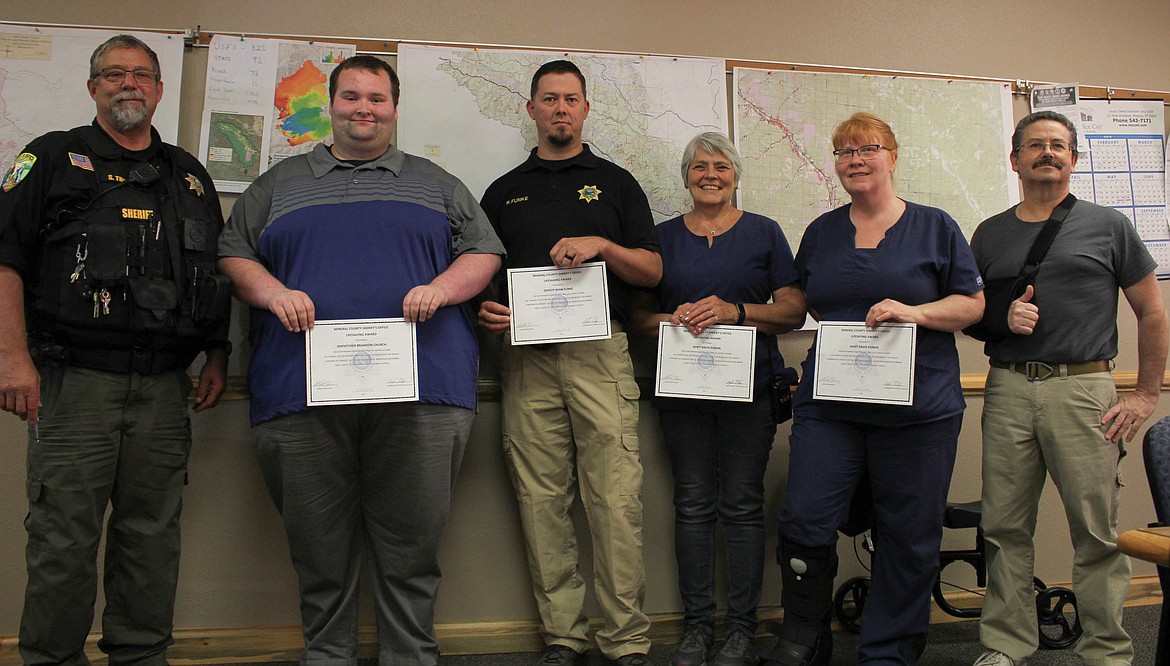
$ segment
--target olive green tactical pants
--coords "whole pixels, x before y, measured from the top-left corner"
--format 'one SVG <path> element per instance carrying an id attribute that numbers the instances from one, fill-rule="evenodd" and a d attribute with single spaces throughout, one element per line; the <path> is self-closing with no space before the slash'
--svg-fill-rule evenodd
<path id="1" fill-rule="evenodd" d="M 1134 656 L 1131 640 L 1121 625 L 1122 605 L 1128 592 L 1131 572 L 1129 559 L 1117 549 L 1118 465 L 1125 448 L 1105 440 L 1101 418 L 1117 399 L 1113 377 L 1106 372 L 1028 381 L 1024 375 L 1005 369 L 991 368 L 988 378 L 982 425 L 983 448 L 982 526 L 985 533 L 988 581 L 980 627 L 981 643 L 1019 661 L 1031 655 L 1038 647 L 1037 611 L 1032 581 L 1035 551 L 1033 542 L 1041 493 L 1049 474 L 1059 492 L 1069 526 L 1074 555 L 1072 578 L 1084 634 L 1075 645 L 1075 652 L 1090 666 L 1130 664 Z"/>
<path id="2" fill-rule="evenodd" d="M 165 651 L 172 642 L 173 609 L 179 566 L 180 536 L 179 522 L 190 444 L 187 396 L 192 384 L 183 370 L 145 376 L 41 364 L 42 405 L 38 430 L 29 429 L 27 489 L 30 509 L 25 522 L 28 538 L 26 553 L 28 580 L 19 637 L 19 651 L 26 664 L 89 664 L 82 648 L 93 623 L 97 584 L 96 558 L 108 505 L 112 509 L 108 518 L 103 579 L 105 600 L 99 646 L 113 664 L 166 664 Z"/>

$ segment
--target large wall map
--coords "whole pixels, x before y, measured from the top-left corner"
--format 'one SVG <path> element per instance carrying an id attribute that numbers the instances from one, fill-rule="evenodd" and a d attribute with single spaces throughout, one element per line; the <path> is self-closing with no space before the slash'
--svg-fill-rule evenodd
<path id="1" fill-rule="evenodd" d="M 628 169 L 645 189 L 657 222 L 690 210 L 691 198 L 682 185 L 679 167 L 683 147 L 695 135 L 704 131 L 727 132 L 726 69 L 722 59 L 676 58 L 416 46 L 407 44 L 399 46 L 397 64 L 402 83 L 398 133 L 401 149 L 433 160 L 460 178 L 478 198 L 494 179 L 521 163 L 536 141 L 535 126 L 525 110 L 532 75 L 543 62 L 564 57 L 575 62 L 586 76 L 590 113 L 585 123 L 584 138 L 597 153 Z"/>
<path id="2" fill-rule="evenodd" d="M 0 24 L 0 168 L 0 172 L 6 172 L 21 149 L 36 137 L 53 130 L 65 130 L 90 123 L 95 115 L 95 106 L 87 91 L 90 55 L 98 45 L 119 32 L 111 30 L 50 28 Z M 179 102 L 183 67 L 183 32 L 167 33 L 122 31 L 132 34 L 147 43 L 159 56 L 165 93 L 157 107 L 153 123 L 165 142 L 176 143 L 178 134 Z"/>
<path id="3" fill-rule="evenodd" d="M 816 216 L 850 201 L 835 176 L 830 138 L 835 126 L 857 111 L 871 111 L 890 123 L 900 147 L 894 186 L 901 198 L 941 208 L 954 217 L 969 237 L 979 222 L 1018 201 L 1018 189 L 1008 161 L 1012 119 L 1009 88 L 1005 84 L 938 79 L 784 71 L 740 68 L 734 69 L 735 139 L 745 166 L 740 189 L 740 207 L 771 217 L 779 222 L 793 248 L 798 247 L 805 228 Z"/>

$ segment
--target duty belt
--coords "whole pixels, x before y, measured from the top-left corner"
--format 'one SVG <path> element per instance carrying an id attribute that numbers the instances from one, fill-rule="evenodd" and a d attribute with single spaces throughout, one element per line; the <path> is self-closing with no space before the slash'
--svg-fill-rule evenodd
<path id="1" fill-rule="evenodd" d="M 67 365 L 113 373 L 151 375 L 186 368 L 192 360 L 190 355 L 180 352 L 145 349 L 123 350 L 84 349 L 65 347 L 64 352 L 64 360 Z"/>
<path id="2" fill-rule="evenodd" d="M 1005 362 L 990 358 L 990 365 L 994 368 L 1004 369 L 1025 375 L 1028 381 L 1041 381 L 1054 377 L 1060 378 L 1077 375 L 1102 372 L 1108 372 L 1112 370 L 1112 362 L 1105 360 L 1066 364 L 1051 364 L 1039 361 L 1013 362 Z"/>

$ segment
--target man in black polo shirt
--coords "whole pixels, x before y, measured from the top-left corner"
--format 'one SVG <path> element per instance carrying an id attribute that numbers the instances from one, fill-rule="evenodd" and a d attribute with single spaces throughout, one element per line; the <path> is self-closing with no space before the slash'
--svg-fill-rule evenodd
<path id="1" fill-rule="evenodd" d="M 537 664 L 583 664 L 588 622 L 583 613 L 585 584 L 578 570 L 577 546 L 569 511 L 575 495 L 574 479 L 578 479 L 593 541 L 595 585 L 606 624 L 595 636 L 602 652 L 615 663 L 630 666 L 647 663 L 649 621 L 641 609 L 645 583 L 642 556 L 641 466 L 637 439 L 638 397 L 624 331 L 630 286 L 655 287 L 663 272 L 658 242 L 646 196 L 631 173 L 593 154 L 580 138 L 589 109 L 583 76 L 575 64 L 561 60 L 543 64 L 533 76 L 528 112 L 537 124 L 538 143 L 528 160 L 490 185 L 481 203 L 508 252 L 505 268 L 548 266 L 575 267 L 589 261 L 605 261 L 614 331 L 612 339 L 533 346 L 505 346 L 501 363 L 503 398 L 503 443 L 519 503 L 533 584 L 547 644 Z M 490 332 L 506 332 L 510 324 L 510 308 L 488 300 L 480 308 L 479 323 Z"/>

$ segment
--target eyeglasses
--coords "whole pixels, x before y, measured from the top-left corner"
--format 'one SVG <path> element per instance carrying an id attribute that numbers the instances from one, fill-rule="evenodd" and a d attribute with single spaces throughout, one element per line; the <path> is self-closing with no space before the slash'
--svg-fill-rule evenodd
<path id="1" fill-rule="evenodd" d="M 1049 149 L 1053 154 L 1063 154 L 1070 151 L 1070 144 L 1059 140 L 1046 143 L 1038 140 L 1034 140 L 1024 143 L 1016 150 L 1022 152 L 1024 151 L 1038 153 L 1043 152 L 1045 148 Z"/>
<path id="2" fill-rule="evenodd" d="M 842 163 L 851 161 L 855 152 L 864 160 L 874 159 L 879 154 L 881 150 L 890 150 L 878 144 L 870 144 L 861 146 L 855 149 L 845 148 L 833 150 L 832 153 L 835 157 L 837 162 Z"/>
<path id="3" fill-rule="evenodd" d="M 108 83 L 115 84 L 122 84 L 128 75 L 132 77 L 139 86 L 147 86 L 156 83 L 157 79 L 157 74 L 153 70 L 145 69 L 140 69 L 129 71 L 123 69 L 111 68 L 100 71 L 98 76 Z"/>

